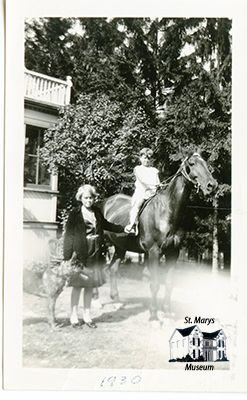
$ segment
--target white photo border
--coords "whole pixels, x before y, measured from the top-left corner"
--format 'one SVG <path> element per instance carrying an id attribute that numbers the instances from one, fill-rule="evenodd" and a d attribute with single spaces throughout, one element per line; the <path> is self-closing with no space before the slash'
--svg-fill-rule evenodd
<path id="1" fill-rule="evenodd" d="M 193 0 L 171 0 L 163 2 L 159 1 L 130 1 L 120 2 L 92 0 L 88 1 L 72 0 L 68 1 L 48 0 L 37 2 L 30 0 L 8 0 L 6 6 L 6 90 L 5 141 L 4 236 L 5 240 L 4 247 L 4 385 L 5 389 L 24 390 L 76 390 L 109 391 L 109 390 L 186 392 L 190 391 L 227 392 L 244 392 L 247 387 L 245 376 L 246 366 L 246 288 L 247 270 L 245 264 L 247 208 L 246 204 L 247 192 L 247 180 L 244 175 L 246 170 L 245 159 L 247 144 L 245 123 L 246 107 L 245 95 L 247 91 L 246 84 L 246 9 L 245 2 L 240 0 L 231 1 L 219 0 L 200 2 Z M 74 369 L 22 368 L 22 281 L 23 235 L 22 229 L 24 136 L 23 132 L 24 112 L 23 94 L 24 90 L 24 19 L 30 17 L 89 17 L 112 16 L 139 17 L 150 16 L 179 17 L 227 17 L 233 20 L 233 88 L 232 153 L 233 196 L 232 255 L 232 276 L 236 279 L 238 290 L 238 301 L 237 354 L 235 368 L 227 371 L 214 371 L 214 375 L 199 374 L 195 371 L 188 372 L 177 370 L 115 370 L 111 373 L 119 376 L 123 374 L 130 377 L 139 374 L 142 378 L 141 383 L 134 388 L 130 386 L 103 389 L 100 385 L 103 377 L 110 374 L 110 370 Z"/>

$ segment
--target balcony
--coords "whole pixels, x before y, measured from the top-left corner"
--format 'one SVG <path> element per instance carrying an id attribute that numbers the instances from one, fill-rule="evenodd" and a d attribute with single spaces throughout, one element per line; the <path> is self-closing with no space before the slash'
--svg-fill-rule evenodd
<path id="1" fill-rule="evenodd" d="M 71 89 L 72 85 L 71 77 L 67 77 L 66 81 L 65 81 L 42 74 L 25 69 L 25 99 L 30 100 L 36 101 L 42 103 L 55 106 L 64 106 L 69 104 L 70 102 Z"/>

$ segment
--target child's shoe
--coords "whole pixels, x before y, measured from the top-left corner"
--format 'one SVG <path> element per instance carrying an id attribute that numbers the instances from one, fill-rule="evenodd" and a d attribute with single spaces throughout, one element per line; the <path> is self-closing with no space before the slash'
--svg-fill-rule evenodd
<path id="1" fill-rule="evenodd" d="M 133 226 L 131 226 L 130 224 L 128 225 L 124 228 L 124 232 L 128 234 L 132 234 L 136 235 L 137 233 L 137 229 Z"/>

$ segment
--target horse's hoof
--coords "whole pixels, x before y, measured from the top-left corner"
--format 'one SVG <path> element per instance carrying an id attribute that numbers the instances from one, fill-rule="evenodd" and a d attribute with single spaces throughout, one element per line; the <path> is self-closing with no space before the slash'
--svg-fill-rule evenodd
<path id="1" fill-rule="evenodd" d="M 102 309 L 103 307 L 103 306 L 100 300 L 98 299 L 92 299 L 92 308 L 98 309 Z"/>
<path id="2" fill-rule="evenodd" d="M 119 295 L 110 295 L 111 300 L 113 300 L 115 302 L 120 302 L 120 300 Z"/>
<path id="3" fill-rule="evenodd" d="M 97 328 L 97 327 L 96 323 L 92 322 L 89 322 L 85 323 L 88 327 L 93 329 Z"/>
<path id="4" fill-rule="evenodd" d="M 167 305 L 161 305 L 161 310 L 162 312 L 167 318 L 175 316 L 174 312 L 171 311 L 171 306 Z"/>
<path id="5" fill-rule="evenodd" d="M 124 308 L 124 304 L 120 302 L 114 302 L 113 305 L 114 310 L 124 309 L 122 308 Z"/>
<path id="6" fill-rule="evenodd" d="M 175 317 L 175 313 L 170 311 L 168 314 L 168 318 L 174 318 Z"/>
<path id="7" fill-rule="evenodd" d="M 175 313 L 171 311 L 167 310 L 163 310 L 163 315 L 164 317 L 169 319 L 170 318 L 174 318 L 175 317 Z"/>
<path id="8" fill-rule="evenodd" d="M 158 321 L 159 320 L 158 316 L 156 312 L 151 312 L 149 319 L 149 321 Z"/>
<path id="9" fill-rule="evenodd" d="M 50 324 L 51 331 L 57 331 L 61 329 L 61 325 L 57 324 Z"/>
<path id="10" fill-rule="evenodd" d="M 159 321 L 158 317 L 154 317 L 150 316 L 149 318 L 149 322 L 158 321 Z"/>

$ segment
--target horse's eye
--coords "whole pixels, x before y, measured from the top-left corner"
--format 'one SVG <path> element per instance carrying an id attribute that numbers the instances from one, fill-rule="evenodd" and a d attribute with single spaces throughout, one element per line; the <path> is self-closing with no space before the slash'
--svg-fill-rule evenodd
<path id="1" fill-rule="evenodd" d="M 190 172 L 190 167 L 188 166 L 186 166 L 186 171 L 188 175 Z"/>
<path id="2" fill-rule="evenodd" d="M 189 164 L 191 166 L 195 165 L 195 163 L 192 159 L 191 161 L 190 159 Z"/>

